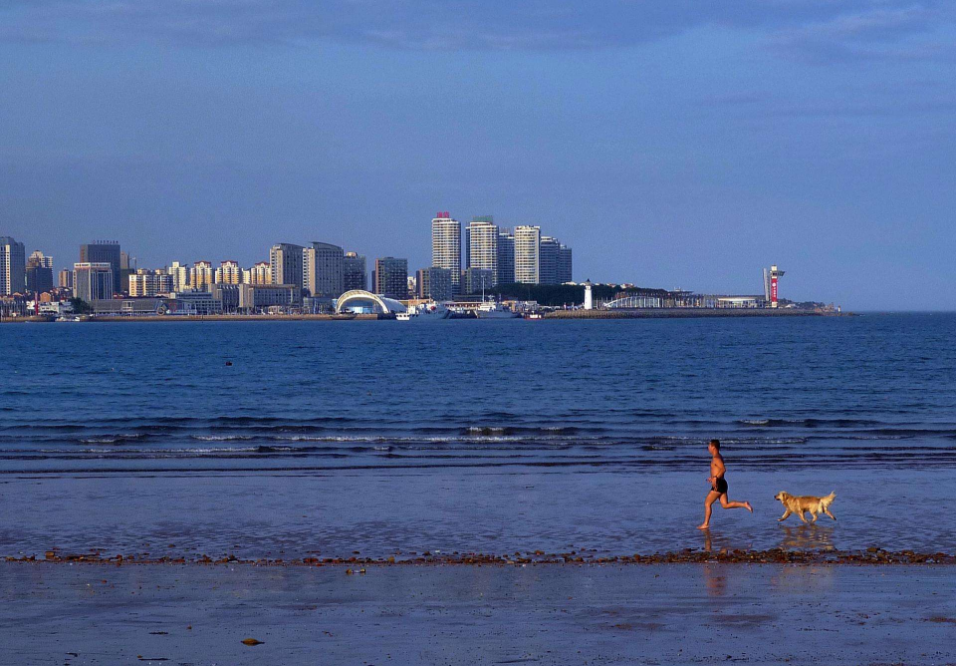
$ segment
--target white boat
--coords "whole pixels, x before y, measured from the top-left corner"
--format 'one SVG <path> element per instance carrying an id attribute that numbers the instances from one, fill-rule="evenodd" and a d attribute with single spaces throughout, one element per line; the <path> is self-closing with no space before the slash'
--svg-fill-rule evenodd
<path id="1" fill-rule="evenodd" d="M 507 308 L 499 302 L 483 302 L 473 311 L 478 319 L 510 319 L 517 318 L 519 315 L 515 312 Z"/>
<path id="2" fill-rule="evenodd" d="M 450 318 L 452 312 L 447 307 L 440 303 L 425 303 L 417 305 L 410 306 L 406 312 L 396 314 L 397 321 L 415 321 L 419 322 L 438 321 Z"/>

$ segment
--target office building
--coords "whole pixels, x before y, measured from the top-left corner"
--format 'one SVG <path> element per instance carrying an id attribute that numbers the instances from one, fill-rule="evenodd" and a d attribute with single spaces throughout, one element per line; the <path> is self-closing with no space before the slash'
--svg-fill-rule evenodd
<path id="1" fill-rule="evenodd" d="M 463 280 L 463 293 L 468 295 L 481 294 L 493 287 L 494 278 L 492 270 L 472 267 L 464 271 Z"/>
<path id="2" fill-rule="evenodd" d="M 26 290 L 26 272 L 25 249 L 24 244 L 16 241 L 11 237 L 0 237 L 0 295 L 24 294 Z"/>
<path id="3" fill-rule="evenodd" d="M 251 313 L 264 309 L 276 307 L 287 308 L 297 304 L 300 300 L 300 288 L 296 285 L 243 284 L 238 286 L 238 307 L 240 312 Z"/>
<path id="4" fill-rule="evenodd" d="M 408 296 L 407 280 L 408 276 L 407 265 L 407 260 L 393 257 L 376 258 L 373 280 L 374 293 L 398 300 L 405 300 Z"/>
<path id="5" fill-rule="evenodd" d="M 560 284 L 568 283 L 573 281 L 572 272 L 572 249 L 564 244 L 560 244 L 558 252 L 557 271 L 557 282 Z"/>
<path id="6" fill-rule="evenodd" d="M 499 228 L 494 224 L 491 216 L 474 218 L 466 230 L 466 267 L 491 271 L 491 284 L 486 285 L 490 288 L 498 283 Z"/>
<path id="7" fill-rule="evenodd" d="M 418 270 L 416 276 L 416 297 L 423 299 L 431 299 L 435 301 L 447 301 L 452 299 L 454 295 L 452 289 L 451 272 L 447 269 L 435 267 L 431 267 Z"/>
<path id="8" fill-rule="evenodd" d="M 456 294 L 460 293 L 461 269 L 461 223 L 451 217 L 447 211 L 438 213 L 432 221 L 432 266 L 447 269 L 451 272 L 453 289 Z"/>
<path id="9" fill-rule="evenodd" d="M 496 284 L 511 284 L 516 282 L 515 277 L 515 250 L 514 235 L 510 230 L 504 229 L 499 229 L 497 255 L 497 269 Z"/>
<path id="10" fill-rule="evenodd" d="M 215 282 L 215 272 L 210 261 L 197 261 L 190 270 L 189 279 L 189 285 L 192 290 L 210 291 L 212 286 Z"/>
<path id="11" fill-rule="evenodd" d="M 270 275 L 272 284 L 290 284 L 295 285 L 299 288 L 300 296 L 304 285 L 303 256 L 303 246 L 287 243 L 280 243 L 270 248 Z"/>
<path id="12" fill-rule="evenodd" d="M 186 290 L 189 286 L 189 276 L 190 272 L 189 267 L 175 260 L 166 270 L 167 274 L 171 275 L 173 284 L 172 291 L 177 292 Z"/>
<path id="13" fill-rule="evenodd" d="M 121 271 L 122 255 L 120 244 L 115 241 L 97 241 L 93 243 L 81 245 L 80 250 L 79 263 L 109 263 L 113 272 L 112 287 L 117 292 L 121 289 Z"/>
<path id="14" fill-rule="evenodd" d="M 310 247 L 303 248 L 303 288 L 312 298 L 336 298 L 344 292 L 344 249 L 332 244 L 321 242 L 313 242 Z"/>
<path id="15" fill-rule="evenodd" d="M 45 257 L 41 251 L 36 251 L 31 254 L 26 263 L 26 290 L 31 293 L 41 293 L 50 291 L 54 288 L 53 275 L 53 261 L 52 257 Z"/>
<path id="16" fill-rule="evenodd" d="M 64 289 L 73 289 L 73 270 L 65 268 L 58 273 L 58 287 Z"/>
<path id="17" fill-rule="evenodd" d="M 367 270 L 366 257 L 353 252 L 347 252 L 344 257 L 343 270 L 343 291 L 358 290 L 365 290 L 368 288 L 367 283 Z"/>
<path id="18" fill-rule="evenodd" d="M 173 276 L 167 273 L 163 270 L 156 270 L 152 271 L 144 269 L 139 269 L 129 276 L 129 295 L 136 298 L 153 297 L 174 292 L 173 283 Z"/>
<path id="19" fill-rule="evenodd" d="M 536 284 L 540 282 L 540 227 L 523 225 L 514 228 L 514 260 L 515 282 L 520 283 Z"/>
<path id="20" fill-rule="evenodd" d="M 107 262 L 79 262 L 74 264 L 74 295 L 87 303 L 97 300 L 110 300 L 114 294 L 113 278 L 114 274 L 113 266 Z"/>
<path id="21" fill-rule="evenodd" d="M 215 284 L 239 284 L 242 282 L 243 274 L 238 262 L 233 260 L 221 261 L 221 265 L 215 270 L 214 277 Z"/>

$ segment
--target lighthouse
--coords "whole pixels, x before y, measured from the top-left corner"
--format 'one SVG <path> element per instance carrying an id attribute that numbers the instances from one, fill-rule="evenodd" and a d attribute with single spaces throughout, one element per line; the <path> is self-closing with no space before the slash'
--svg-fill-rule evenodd
<path id="1" fill-rule="evenodd" d="M 593 304 L 592 285 L 589 280 L 586 280 L 584 284 L 584 304 L 583 306 L 585 310 L 593 310 Z"/>
<path id="2" fill-rule="evenodd" d="M 777 265 L 771 265 L 769 273 L 769 292 L 770 308 L 778 308 L 778 279 L 785 274 L 785 271 L 779 270 Z"/>

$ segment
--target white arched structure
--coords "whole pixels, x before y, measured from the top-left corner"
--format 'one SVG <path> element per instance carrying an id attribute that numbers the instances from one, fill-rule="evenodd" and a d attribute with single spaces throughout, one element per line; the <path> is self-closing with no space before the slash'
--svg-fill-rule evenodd
<path id="1" fill-rule="evenodd" d="M 336 301 L 336 313 L 348 312 L 353 307 L 369 308 L 381 314 L 393 314 L 406 312 L 406 307 L 396 300 L 364 290 L 352 290 L 342 294 Z"/>

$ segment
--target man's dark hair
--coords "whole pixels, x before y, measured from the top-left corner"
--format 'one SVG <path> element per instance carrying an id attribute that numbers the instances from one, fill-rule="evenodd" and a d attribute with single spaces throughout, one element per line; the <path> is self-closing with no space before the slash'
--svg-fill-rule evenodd
<path id="1" fill-rule="evenodd" d="M 715 449 L 719 451 L 720 449 L 720 441 L 717 439 L 711 439 L 709 443 L 714 446 Z"/>

